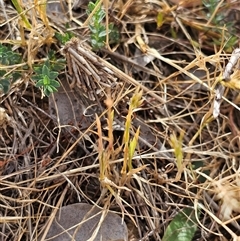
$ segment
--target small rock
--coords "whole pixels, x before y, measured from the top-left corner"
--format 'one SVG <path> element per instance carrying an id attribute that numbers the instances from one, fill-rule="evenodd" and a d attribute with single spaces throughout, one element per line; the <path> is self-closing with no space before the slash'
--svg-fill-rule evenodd
<path id="1" fill-rule="evenodd" d="M 93 234 L 100 220 L 102 214 L 102 210 L 89 204 L 81 203 L 77 203 L 72 205 L 62 207 L 57 213 L 55 218 L 50 228 L 45 240 L 52 241 L 69 241 L 73 240 L 78 241 L 87 241 Z M 122 218 L 116 214 L 108 212 L 100 228 L 94 241 L 128 241 L 128 232 L 127 227 L 125 223 L 122 224 Z M 87 220 L 82 225 L 80 224 L 83 219 Z M 76 232 L 75 236 L 72 235 Z"/>

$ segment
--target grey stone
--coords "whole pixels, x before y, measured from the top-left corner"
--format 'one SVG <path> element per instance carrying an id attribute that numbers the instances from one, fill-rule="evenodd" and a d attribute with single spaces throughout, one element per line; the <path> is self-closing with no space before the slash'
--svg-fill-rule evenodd
<path id="1" fill-rule="evenodd" d="M 101 218 L 102 210 L 98 208 L 88 204 L 80 203 L 62 207 L 58 212 L 52 224 L 46 237 L 45 241 L 49 240 L 54 241 L 69 241 L 73 240 L 78 241 L 86 241 L 91 237 L 97 226 Z M 95 241 L 128 241 L 128 232 L 126 224 L 122 223 L 122 219 L 119 215 L 112 213 L 109 211 L 106 216 L 94 240 Z M 76 235 L 74 237 L 72 236 L 76 230 L 77 229 Z M 86 221 L 80 224 L 83 219 Z"/>

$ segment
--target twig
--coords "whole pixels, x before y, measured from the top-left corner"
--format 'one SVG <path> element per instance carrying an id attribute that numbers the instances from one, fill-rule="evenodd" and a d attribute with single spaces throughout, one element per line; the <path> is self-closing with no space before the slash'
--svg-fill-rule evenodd
<path id="1" fill-rule="evenodd" d="M 238 48 L 233 51 L 229 61 L 224 71 L 222 78 L 223 81 L 228 81 L 231 79 L 230 76 L 232 74 L 234 66 L 235 66 L 237 62 L 240 57 L 240 48 Z M 213 117 L 216 118 L 219 116 L 220 111 L 220 107 L 221 103 L 225 88 L 222 84 L 218 84 L 215 90 L 215 98 L 213 106 Z"/>

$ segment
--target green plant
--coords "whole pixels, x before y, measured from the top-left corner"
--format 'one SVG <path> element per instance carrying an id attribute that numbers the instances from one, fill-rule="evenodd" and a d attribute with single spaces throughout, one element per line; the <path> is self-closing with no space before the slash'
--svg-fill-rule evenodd
<path id="1" fill-rule="evenodd" d="M 13 52 L 9 46 L 5 46 L 1 44 L 0 45 L 0 61 L 1 65 L 5 65 L 7 66 L 11 65 L 18 64 L 21 62 L 21 55 L 15 52 Z"/>
<path id="2" fill-rule="evenodd" d="M 207 14 L 206 15 L 208 19 L 210 19 L 214 13 L 218 4 L 219 4 L 220 0 L 202 0 L 203 4 L 207 10 Z M 214 16 L 212 20 L 212 23 L 216 24 L 214 25 L 219 25 L 224 19 L 224 14 L 221 12 L 220 12 Z"/>
<path id="3" fill-rule="evenodd" d="M 198 210 L 197 213 L 192 209 L 186 207 L 178 213 L 176 215 L 168 226 L 162 239 L 162 241 L 191 241 L 197 229 L 197 219 L 196 214 L 199 218 L 200 213 Z"/>
<path id="4" fill-rule="evenodd" d="M 70 32 L 67 31 L 66 33 L 62 34 L 61 34 L 57 32 L 56 31 L 55 36 L 61 44 L 65 44 L 67 42 L 73 37 L 74 37 L 74 34 Z"/>
<path id="5" fill-rule="evenodd" d="M 21 64 L 22 58 L 20 54 L 11 50 L 10 46 L 7 46 L 0 44 L 0 66 L 1 64 L 0 73 L 0 89 L 3 93 L 7 93 L 10 90 L 11 84 L 15 83 L 22 75 L 22 71 L 28 68 L 25 64 Z M 44 95 L 48 96 L 55 91 L 57 91 L 57 87 L 60 86 L 59 82 L 55 80 L 59 74 L 59 71 L 65 67 L 65 59 L 57 59 L 55 51 L 50 51 L 47 60 L 42 64 L 35 66 L 34 69 L 35 74 L 31 78 L 36 81 L 36 86 L 42 89 Z"/>
<path id="6" fill-rule="evenodd" d="M 112 110 L 113 102 L 111 98 L 106 99 L 105 103 L 108 109 L 107 126 L 108 124 L 108 134 L 107 138 L 103 137 L 102 128 L 100 119 L 96 114 L 96 120 L 99 140 L 98 141 L 98 148 L 100 167 L 100 180 L 103 186 L 107 186 L 113 195 L 114 192 L 110 186 L 108 181 L 105 180 L 109 180 L 111 176 L 110 165 L 110 160 L 114 160 L 119 153 L 123 153 L 123 163 L 121 171 L 121 177 L 119 174 L 119 180 L 115 179 L 115 181 L 120 183 L 121 185 L 125 184 L 127 179 L 129 180 L 134 173 L 136 173 L 145 168 L 145 166 L 135 169 L 132 166 L 132 162 L 135 152 L 137 149 L 138 141 L 140 133 L 140 127 L 138 127 L 131 139 L 131 131 L 133 128 L 132 123 L 132 119 L 134 116 L 134 112 L 141 106 L 142 102 L 142 95 L 143 91 L 137 88 L 130 101 L 129 106 L 128 113 L 126 117 L 125 126 L 122 144 L 119 146 L 114 143 L 113 131 L 114 115 L 114 110 Z M 107 140 L 108 144 L 106 148 L 104 146 L 104 140 Z M 119 185 L 115 183 L 114 185 Z"/>
<path id="7" fill-rule="evenodd" d="M 143 91 L 138 88 L 137 88 L 132 98 L 131 98 L 127 116 L 126 118 L 123 138 L 124 152 L 124 157 L 123 166 L 121 171 L 122 175 L 132 171 L 132 161 L 138 142 L 138 140 L 140 132 L 140 127 L 138 127 L 137 131 L 136 131 L 134 136 L 131 140 L 130 137 L 130 133 L 132 126 L 132 118 L 136 109 L 140 107 L 143 101 L 142 98 Z"/>
<path id="8" fill-rule="evenodd" d="M 69 26 L 67 23 L 66 28 L 67 31 L 64 33 L 55 32 L 55 36 L 62 45 L 63 43 L 63 45 L 67 43 L 70 39 L 74 37 L 75 35 L 71 32 L 67 30 L 69 28 Z"/>
<path id="9" fill-rule="evenodd" d="M 32 79 L 36 81 L 36 87 L 38 87 L 42 89 L 43 95 L 49 96 L 51 93 L 56 92 L 58 87 L 60 87 L 60 86 L 59 82 L 55 80 L 57 77 L 59 72 L 53 71 L 49 68 L 49 61 L 47 60 L 42 66 L 34 68 L 35 74 L 32 78 Z"/>
<path id="10" fill-rule="evenodd" d="M 52 93 L 57 91 L 57 88 L 60 87 L 60 83 L 55 79 L 59 76 L 59 71 L 63 69 L 65 66 L 65 59 L 57 59 L 54 51 L 50 51 L 47 59 L 45 62 L 39 65 L 34 67 L 34 71 L 35 73 L 32 77 L 33 80 L 36 81 L 36 87 L 38 87 L 42 90 L 42 94 L 48 96 Z"/>
<path id="11" fill-rule="evenodd" d="M 222 33 L 222 28 L 224 25 L 226 30 L 228 31 L 224 31 L 224 36 L 227 41 L 225 48 L 226 52 L 228 49 L 231 53 L 232 47 L 236 44 L 237 40 L 238 40 L 236 35 L 235 37 L 235 32 L 236 32 L 232 22 L 230 21 L 225 21 L 225 13 L 224 9 L 228 6 L 224 5 L 224 1 L 220 4 L 221 0 L 202 0 L 203 4 L 205 7 L 207 11 L 206 16 L 207 18 L 211 23 L 212 24 L 216 26 L 212 30 L 217 32 Z M 220 46 L 222 44 L 222 40 L 217 39 L 213 39 L 213 40 L 215 44 Z"/>
<path id="12" fill-rule="evenodd" d="M 34 69 L 37 75 L 33 76 L 33 78 L 36 82 L 37 80 L 36 87 L 42 88 L 43 93 L 47 96 L 56 91 L 57 91 L 57 87 L 61 87 L 60 86 L 59 82 L 54 79 L 57 78 L 59 72 L 51 71 L 47 65 L 48 64 L 44 64 L 42 67 L 38 67 Z"/>
<path id="13" fill-rule="evenodd" d="M 0 90 L 1 90 L 5 93 L 7 93 L 9 91 L 11 84 L 17 81 L 21 76 L 21 71 L 13 65 L 20 64 L 21 62 L 21 55 L 15 52 L 13 52 L 9 46 L 5 46 L 1 44 L 0 45 L 0 63 L 1 67 L 0 72 Z M 14 66 L 11 68 L 15 68 L 15 70 L 14 72 L 9 70 L 10 71 L 5 70 L 10 66 Z"/>
<path id="14" fill-rule="evenodd" d="M 52 50 L 50 50 L 48 54 L 48 59 L 49 63 L 48 64 L 50 69 L 54 71 L 58 71 L 58 72 L 64 69 L 66 65 L 66 60 L 63 58 L 57 58 L 56 53 Z"/>
<path id="15" fill-rule="evenodd" d="M 97 6 L 99 0 L 95 3 L 91 2 L 88 4 L 88 8 L 87 13 L 89 15 L 94 11 L 95 11 L 91 19 L 89 24 L 89 28 L 91 32 L 90 40 L 93 50 L 98 50 L 104 47 L 106 42 L 106 37 L 108 33 L 109 36 L 110 43 L 113 43 L 118 42 L 119 38 L 119 33 L 117 29 L 112 22 L 108 26 L 108 32 L 106 27 L 104 23 L 103 22 L 104 19 L 106 14 L 102 6 L 98 7 Z"/>
<path id="16" fill-rule="evenodd" d="M 123 140 L 121 145 L 118 141 L 118 139 L 115 143 L 113 132 L 114 132 L 113 124 L 114 126 L 114 103 L 110 96 L 106 98 L 105 102 L 107 109 L 107 126 L 108 132 L 107 136 L 104 136 L 103 130 L 100 119 L 96 114 L 96 120 L 98 140 L 98 149 L 99 167 L 100 173 L 99 178 L 101 185 L 103 189 L 102 194 L 107 193 L 106 191 L 108 190 L 110 194 L 107 199 L 110 200 L 112 195 L 115 199 L 115 200 L 123 212 L 128 213 L 123 204 L 130 206 L 121 196 L 121 190 L 125 190 L 130 192 L 130 189 L 126 186 L 130 185 L 131 186 L 130 182 L 134 175 L 140 172 L 146 168 L 146 164 L 136 168 L 133 168 L 132 163 L 133 158 L 136 150 L 137 150 L 138 140 L 140 132 L 140 126 L 134 133 L 130 130 L 133 130 L 132 119 L 134 116 L 134 112 L 141 106 L 142 102 L 142 91 L 138 87 L 130 100 L 128 112 L 125 123 L 124 135 Z M 111 161 L 114 161 L 120 155 L 124 155 L 121 173 L 118 173 L 116 166 L 111 164 Z M 128 214 L 134 224 L 135 221 L 130 214 Z M 105 143 L 107 140 L 107 146 Z"/>

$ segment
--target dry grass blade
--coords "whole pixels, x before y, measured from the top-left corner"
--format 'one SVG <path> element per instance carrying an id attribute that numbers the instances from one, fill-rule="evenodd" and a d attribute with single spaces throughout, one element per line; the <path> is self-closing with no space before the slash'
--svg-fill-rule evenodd
<path id="1" fill-rule="evenodd" d="M 72 79 L 71 78 L 70 84 L 71 88 L 78 87 L 83 90 L 84 94 L 91 100 L 100 100 L 102 96 L 106 96 L 106 88 L 111 89 L 116 87 L 116 80 L 112 71 L 103 65 L 103 64 L 97 56 L 86 47 L 88 46 L 81 45 L 78 39 L 73 39 L 68 43 L 64 49 L 66 55 L 69 71 L 71 75 Z"/>
<path id="2" fill-rule="evenodd" d="M 162 103 L 166 102 L 161 97 L 157 95 L 152 91 L 117 68 L 108 62 L 101 58 L 100 58 L 91 51 L 90 51 L 86 45 L 80 43 L 79 39 L 72 39 L 67 45 L 64 50 L 68 63 L 69 71 L 73 78 L 72 87 L 76 85 L 83 89 L 88 95 L 89 98 L 93 100 L 96 99 L 96 92 L 100 94 L 102 91 L 106 96 L 105 88 L 117 88 L 117 78 L 123 81 L 129 85 L 138 86 L 147 94 L 148 94 L 160 102 Z"/>

